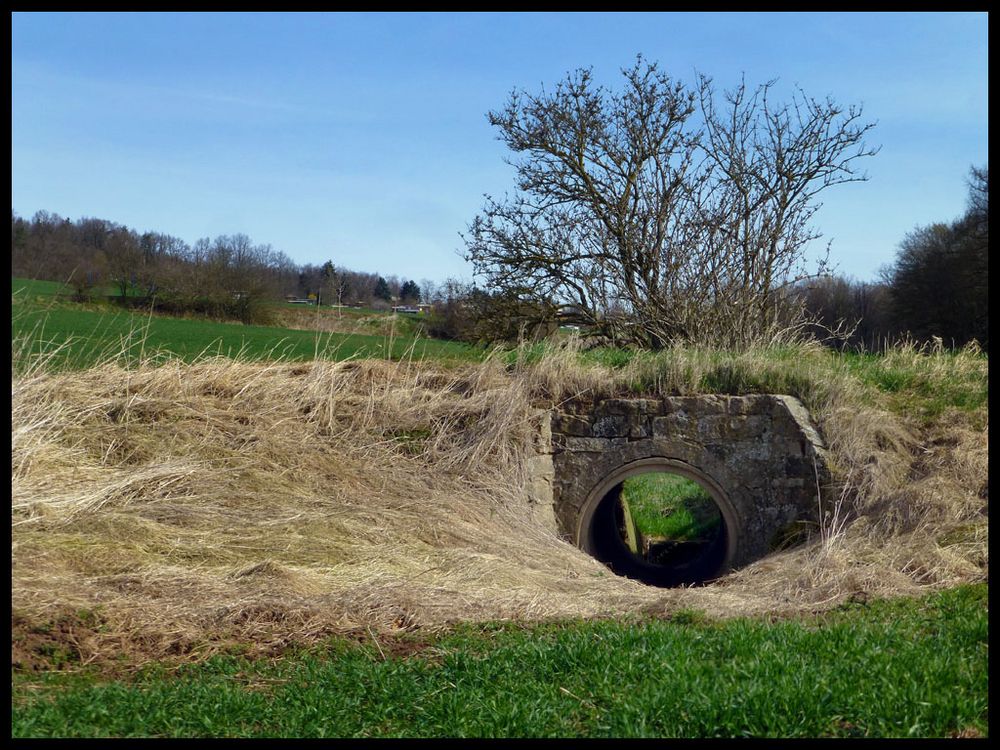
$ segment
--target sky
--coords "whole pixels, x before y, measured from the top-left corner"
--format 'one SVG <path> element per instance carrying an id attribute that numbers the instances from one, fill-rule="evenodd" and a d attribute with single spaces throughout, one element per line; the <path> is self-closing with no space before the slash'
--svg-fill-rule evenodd
<path id="1" fill-rule="evenodd" d="M 988 18 L 986 13 L 777 13 L 180 14 L 14 13 L 12 17 L 12 210 L 25 219 L 42 209 L 72 219 L 97 216 L 142 231 L 161 231 L 188 241 L 240 232 L 282 251 L 298 264 L 332 261 L 339 267 L 415 279 L 472 278 L 472 267 L 462 259 L 463 234 L 489 195 L 499 197 L 514 189 L 514 170 L 485 113 L 503 106 L 511 90 L 550 88 L 572 70 L 591 67 L 595 81 L 615 89 L 638 53 L 688 85 L 702 72 L 724 89 L 744 76 L 751 85 L 778 78 L 777 91 L 800 87 L 806 94 L 864 106 L 864 119 L 877 122 L 867 142 L 882 149 L 863 164 L 869 180 L 824 191 L 813 225 L 824 236 L 808 251 L 813 258 L 827 247 L 838 272 L 866 282 L 893 260 L 902 237 L 918 226 L 955 219 L 965 210 L 969 167 L 988 164 Z"/>

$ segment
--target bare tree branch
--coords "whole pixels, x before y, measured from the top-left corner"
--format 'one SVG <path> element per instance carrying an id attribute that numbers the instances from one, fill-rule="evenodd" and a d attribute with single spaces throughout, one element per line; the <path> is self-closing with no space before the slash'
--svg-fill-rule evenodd
<path id="1" fill-rule="evenodd" d="M 692 92 L 640 57 L 632 68 L 623 70 L 624 88 L 619 94 L 594 85 L 590 69 L 571 73 L 550 92 L 514 91 L 504 107 L 487 115 L 517 159 L 510 161 L 517 170 L 516 194 L 501 201 L 490 199 L 469 227 L 465 255 L 489 289 L 551 301 L 565 320 L 587 324 L 602 335 L 611 328 L 624 341 L 656 348 L 680 339 L 738 348 L 785 326 L 776 294 L 783 286 L 809 276 L 802 263 L 806 246 L 820 235 L 809 224 L 819 206 L 814 197 L 829 186 L 867 179 L 856 168 L 856 161 L 877 152 L 863 143 L 873 124 L 862 124 L 860 108 L 842 108 L 830 99 L 816 100 L 798 90 L 786 105 L 773 102 L 774 80 L 750 90 L 744 81 L 718 98 L 710 78 L 701 75 Z"/>

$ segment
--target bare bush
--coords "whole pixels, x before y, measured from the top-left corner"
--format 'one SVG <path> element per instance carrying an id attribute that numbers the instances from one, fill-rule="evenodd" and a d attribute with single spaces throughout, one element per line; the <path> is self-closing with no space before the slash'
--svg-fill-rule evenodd
<path id="1" fill-rule="evenodd" d="M 466 256 L 487 285 L 514 300 L 539 299 L 557 304 L 559 317 L 617 341 L 661 349 L 676 340 L 741 348 L 767 340 L 794 338 L 803 321 L 782 308 L 781 288 L 808 275 L 803 263 L 805 248 L 820 235 L 810 226 L 820 192 L 835 185 L 867 179 L 854 168 L 856 160 L 875 154 L 863 142 L 872 125 L 861 122 L 861 110 L 796 93 L 788 103 L 774 102 L 774 80 L 751 89 L 744 82 L 719 97 L 710 79 L 702 75 L 692 91 L 640 57 L 632 68 L 623 71 L 624 89 L 616 94 L 594 84 L 590 70 L 573 72 L 551 92 L 514 91 L 504 108 L 488 114 L 502 141 L 517 155 L 517 192 L 501 201 L 490 198 L 469 229 Z"/>

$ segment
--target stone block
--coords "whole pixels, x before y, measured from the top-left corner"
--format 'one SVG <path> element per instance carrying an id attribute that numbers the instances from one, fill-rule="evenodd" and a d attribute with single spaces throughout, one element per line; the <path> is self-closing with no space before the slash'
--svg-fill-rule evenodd
<path id="1" fill-rule="evenodd" d="M 609 414 L 602 416 L 595 416 L 590 433 L 593 437 L 603 438 L 626 437 L 629 435 L 631 426 L 638 421 L 633 414 Z"/>
<path id="2" fill-rule="evenodd" d="M 532 419 L 535 429 L 532 439 L 532 446 L 536 453 L 544 454 L 548 454 L 552 452 L 552 427 L 553 415 L 551 411 L 547 410 L 539 410 L 532 415 Z"/>
<path id="3" fill-rule="evenodd" d="M 663 411 L 663 404 L 661 399 L 636 399 L 635 402 L 637 405 L 640 413 L 647 416 L 653 416 L 660 415 Z"/>
<path id="4" fill-rule="evenodd" d="M 695 423 L 685 411 L 681 410 L 659 417 L 654 417 L 652 421 L 652 432 L 654 436 L 661 437 L 670 437 L 676 435 L 683 435 L 689 433 L 692 429 Z"/>
<path id="5" fill-rule="evenodd" d="M 638 400 L 632 399 L 605 399 L 596 405 L 593 413 L 595 418 L 610 415 L 628 416 L 629 415 L 638 414 L 640 410 Z"/>
<path id="6" fill-rule="evenodd" d="M 554 441 L 557 447 L 568 452 L 601 453 L 610 447 L 612 441 L 602 438 L 574 437 L 569 436 L 558 436 L 558 440 Z"/>
<path id="7" fill-rule="evenodd" d="M 574 414 L 562 413 L 556 413 L 552 419 L 551 426 L 552 431 L 560 434 L 581 437 L 586 437 L 591 435 L 591 420 L 584 416 Z"/>

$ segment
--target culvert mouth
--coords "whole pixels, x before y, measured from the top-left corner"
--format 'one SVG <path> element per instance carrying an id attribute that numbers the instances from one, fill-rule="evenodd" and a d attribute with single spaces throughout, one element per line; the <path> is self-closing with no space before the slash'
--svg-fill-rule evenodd
<path id="1" fill-rule="evenodd" d="M 725 573 L 734 557 L 738 539 L 733 509 L 722 489 L 706 475 L 684 462 L 663 458 L 641 460 L 625 466 L 608 476 L 591 494 L 583 514 L 578 536 L 579 546 L 610 568 L 615 573 L 653 586 L 670 587 L 705 583 Z"/>

